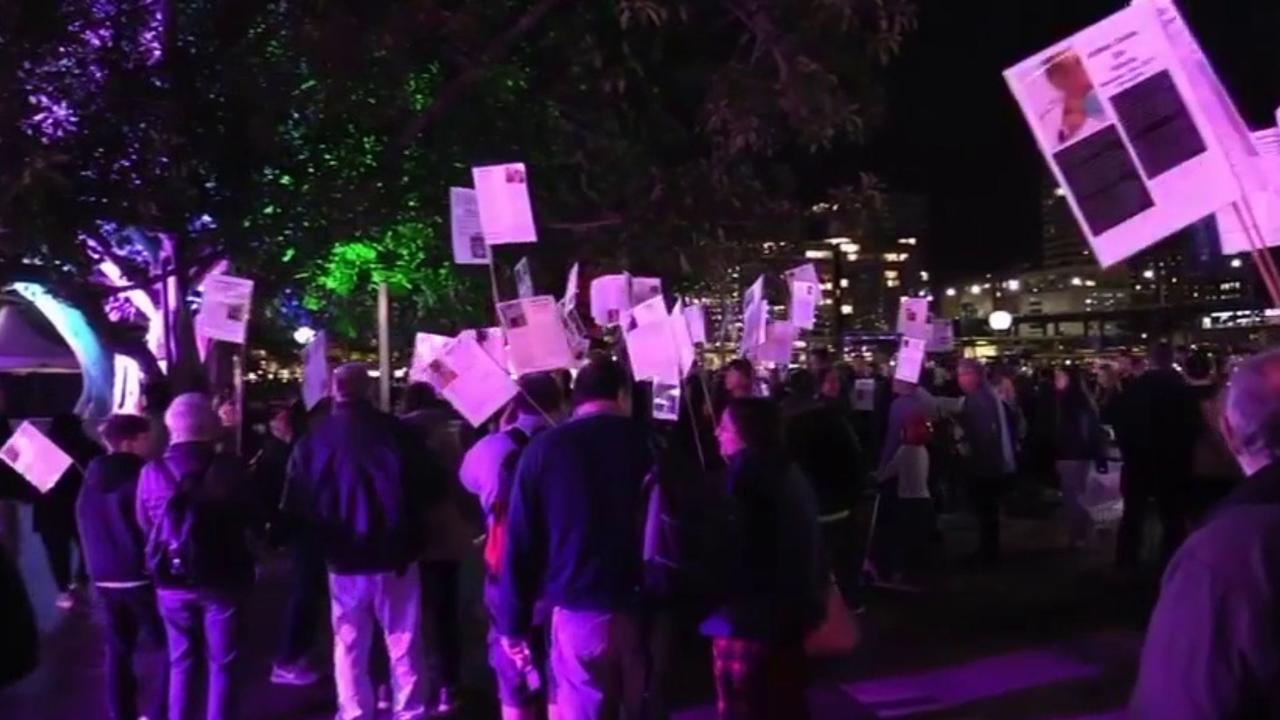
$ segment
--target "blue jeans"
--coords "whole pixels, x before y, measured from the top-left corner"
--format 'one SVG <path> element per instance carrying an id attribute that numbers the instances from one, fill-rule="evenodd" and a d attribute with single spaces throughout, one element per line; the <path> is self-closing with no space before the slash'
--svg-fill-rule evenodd
<path id="1" fill-rule="evenodd" d="M 199 685 L 197 674 L 201 672 L 200 662 L 207 667 L 208 693 L 204 717 L 208 720 L 236 720 L 239 716 L 236 671 L 240 663 L 239 651 L 243 593 L 199 589 L 193 590 L 164 588 L 157 591 L 158 605 L 166 630 L 170 668 L 169 705 L 169 720 L 195 720 L 201 717 L 195 693 Z"/>
<path id="2" fill-rule="evenodd" d="M 125 588 L 96 588 L 105 633 L 107 653 L 105 665 L 109 716 L 112 720 L 137 720 L 140 708 L 149 720 L 163 720 L 166 715 L 168 678 L 166 672 L 160 672 L 144 698 L 139 696 L 138 674 L 134 671 L 134 661 L 140 649 L 152 650 L 157 659 L 165 643 L 165 631 L 157 609 L 155 589 L 149 585 Z"/>

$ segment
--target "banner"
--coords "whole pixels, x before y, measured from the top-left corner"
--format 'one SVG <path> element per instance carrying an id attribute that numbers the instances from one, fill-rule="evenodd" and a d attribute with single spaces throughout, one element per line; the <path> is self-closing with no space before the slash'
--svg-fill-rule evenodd
<path id="1" fill-rule="evenodd" d="M 925 355 L 925 340 L 904 336 L 901 340 L 896 360 L 895 379 L 918 385 L 924 365 Z"/>
<path id="2" fill-rule="evenodd" d="M 244 344 L 252 308 L 254 281 L 229 275 L 211 274 L 203 282 L 203 297 L 200 311 L 196 319 L 198 336 L 239 344 Z"/>
<path id="3" fill-rule="evenodd" d="M 447 336 L 428 333 L 416 333 L 414 351 L 409 371 L 409 378 L 411 382 L 429 382 L 429 376 L 427 370 L 429 363 L 438 356 L 453 339 Z"/>
<path id="4" fill-rule="evenodd" d="M 497 309 L 506 335 L 509 356 L 512 369 L 517 375 L 574 367 L 575 363 L 558 305 L 552 296 L 538 296 L 499 304 Z"/>
<path id="5" fill-rule="evenodd" d="M 916 298 L 901 297 L 896 328 L 898 333 L 906 337 L 925 340 L 931 337 L 932 333 L 928 308 L 929 304 L 927 298 Z"/>
<path id="6" fill-rule="evenodd" d="M 509 244 L 534 243 L 538 241 L 532 212 L 526 170 L 523 162 L 503 165 L 476 167 L 472 169 L 473 182 L 476 193 L 481 227 L 486 241 L 490 246 Z"/>
<path id="7" fill-rule="evenodd" d="M 811 262 L 788 271 L 785 274 L 790 293 L 789 320 L 797 328 L 810 330 L 814 329 L 817 308 L 821 303 L 821 287 L 816 268 Z"/>
<path id="8" fill-rule="evenodd" d="M 1240 188 L 1212 123 L 1201 108 L 1189 78 L 1152 5 L 1143 2 L 1123 10 L 1007 70 L 1004 76 L 1099 262 L 1105 267 L 1115 264 L 1240 198 Z"/>
<path id="9" fill-rule="evenodd" d="M 519 298 L 530 298 L 534 296 L 534 289 L 528 256 L 522 258 L 514 267 L 514 275 Z"/>
<path id="10" fill-rule="evenodd" d="M 602 327 L 621 324 L 628 316 L 632 306 L 631 295 L 631 278 L 626 273 L 597 277 L 590 284 L 590 300 L 592 317 L 596 324 Z"/>
<path id="11" fill-rule="evenodd" d="M 73 459 L 29 422 L 23 422 L 0 450 L 0 458 L 42 493 L 46 493 L 53 488 L 73 463 Z"/>
<path id="12" fill-rule="evenodd" d="M 450 210 L 451 234 L 454 262 L 458 264 L 488 264 L 491 258 L 481 226 L 476 192 L 468 188 L 452 187 L 450 191 Z"/>
<path id="13" fill-rule="evenodd" d="M 476 341 L 474 334 L 463 333 L 427 365 L 428 382 L 474 427 L 478 427 L 507 404 L 518 392 L 517 386 L 503 368 L 499 367 Z"/>
<path id="14" fill-rule="evenodd" d="M 763 344 L 766 340 L 766 324 L 768 313 L 768 305 L 764 295 L 764 285 L 765 279 L 762 274 L 750 287 L 743 297 L 743 332 L 741 342 L 741 355 L 751 357 L 755 348 Z"/>
<path id="15" fill-rule="evenodd" d="M 305 407 L 310 411 L 318 402 L 329 394 L 329 377 L 327 337 L 325 331 L 320 331 L 302 351 L 303 376 L 302 387 L 302 394 Z"/>

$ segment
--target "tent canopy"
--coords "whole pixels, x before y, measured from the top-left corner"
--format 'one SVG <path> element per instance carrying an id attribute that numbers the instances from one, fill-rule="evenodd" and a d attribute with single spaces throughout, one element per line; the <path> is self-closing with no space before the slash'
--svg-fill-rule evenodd
<path id="1" fill-rule="evenodd" d="M 22 303 L 0 301 L 0 372 L 79 372 L 80 368 L 75 356 L 62 340 L 50 329 L 39 314 Z"/>

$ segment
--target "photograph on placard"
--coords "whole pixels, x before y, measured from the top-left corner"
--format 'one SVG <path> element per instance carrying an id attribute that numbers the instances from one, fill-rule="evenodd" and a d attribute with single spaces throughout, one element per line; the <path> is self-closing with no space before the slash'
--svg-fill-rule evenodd
<path id="1" fill-rule="evenodd" d="M 897 332 L 905 336 L 920 339 L 928 339 L 931 334 L 931 329 L 927 298 L 914 298 L 904 297 L 900 298 L 898 318 L 896 327 Z"/>
<path id="2" fill-rule="evenodd" d="M 1053 54 L 1043 61 L 1043 73 L 1028 80 L 1026 92 L 1038 108 L 1039 129 L 1047 145 L 1055 148 L 1062 147 L 1111 125 L 1112 121 L 1080 56 L 1074 48 L 1067 48 Z"/>
<path id="3" fill-rule="evenodd" d="M 410 380 L 416 382 L 429 382 L 429 365 L 449 344 L 453 340 L 450 337 L 431 333 L 416 333 L 415 338 L 414 351 L 411 361 L 409 372 Z"/>
<path id="4" fill-rule="evenodd" d="M 505 303 L 499 306 L 500 315 L 503 325 L 508 331 L 524 328 L 528 325 L 528 320 L 523 303 L 514 302 L 516 303 Z"/>

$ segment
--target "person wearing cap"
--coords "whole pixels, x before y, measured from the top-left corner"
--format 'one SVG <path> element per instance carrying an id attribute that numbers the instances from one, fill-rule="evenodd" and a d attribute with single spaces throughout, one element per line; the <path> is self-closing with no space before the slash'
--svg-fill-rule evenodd
<path id="1" fill-rule="evenodd" d="M 136 501 L 137 520 L 147 541 L 148 567 L 156 587 L 158 608 L 166 630 L 169 661 L 169 718 L 176 720 L 201 716 L 196 710 L 200 684 L 208 684 L 204 716 L 211 720 L 233 720 L 239 716 L 238 679 L 243 608 L 255 575 L 254 557 L 249 546 L 251 534 L 261 527 L 263 514 L 241 461 L 234 456 L 216 451 L 222 428 L 208 396 L 189 392 L 175 398 L 164 414 L 171 443 L 162 457 L 145 465 L 139 479 Z M 176 566 L 161 567 L 155 560 L 157 545 L 161 548 L 171 539 L 163 534 L 172 512 L 189 503 L 193 506 L 192 543 L 201 566 L 184 579 Z M 201 683 L 201 663 L 207 667 L 206 683 Z"/>
<path id="2" fill-rule="evenodd" d="M 1141 720 L 1215 720 L 1276 716 L 1280 709 L 1280 442 L 1280 350 L 1271 350 L 1245 361 L 1231 378 L 1220 423 L 1223 436 L 1246 477 L 1200 529 L 1193 533 L 1175 554 L 1165 574 L 1160 597 L 1150 621 L 1129 716 Z"/>

